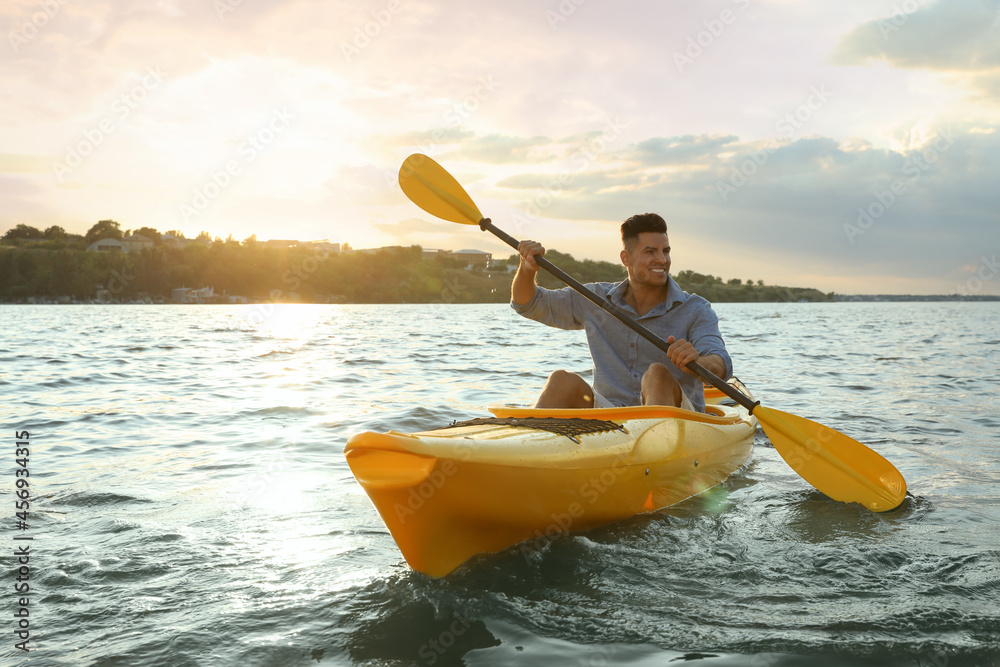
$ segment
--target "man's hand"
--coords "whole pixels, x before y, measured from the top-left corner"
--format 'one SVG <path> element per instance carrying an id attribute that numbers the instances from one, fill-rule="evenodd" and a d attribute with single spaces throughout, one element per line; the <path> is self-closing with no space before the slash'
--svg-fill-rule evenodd
<path id="1" fill-rule="evenodd" d="M 512 302 L 519 305 L 528 304 L 533 298 L 536 291 L 536 277 L 539 270 L 535 257 L 543 255 L 545 251 L 541 244 L 528 240 L 523 240 L 518 245 L 518 251 L 520 255 L 520 264 L 511 285 Z"/>
<path id="2" fill-rule="evenodd" d="M 692 344 L 684 339 L 676 339 L 672 336 L 668 336 L 667 342 L 670 346 L 667 353 L 669 359 L 680 369 L 690 374 L 694 373 L 687 368 L 688 363 L 699 360 L 700 356 Z"/>
<path id="3" fill-rule="evenodd" d="M 544 255 L 545 251 L 544 247 L 539 243 L 529 240 L 520 241 L 517 249 L 520 255 L 520 266 L 534 273 L 538 272 L 540 269 L 534 257 Z"/>
<path id="4" fill-rule="evenodd" d="M 672 336 L 668 336 L 667 342 L 670 346 L 667 353 L 669 359 L 678 367 L 685 372 L 695 375 L 686 365 L 694 360 L 715 375 L 721 377 L 725 374 L 725 363 L 722 357 L 716 354 L 701 356 L 690 342 L 683 339 L 676 339 Z M 722 377 L 723 380 L 729 379 Z"/>

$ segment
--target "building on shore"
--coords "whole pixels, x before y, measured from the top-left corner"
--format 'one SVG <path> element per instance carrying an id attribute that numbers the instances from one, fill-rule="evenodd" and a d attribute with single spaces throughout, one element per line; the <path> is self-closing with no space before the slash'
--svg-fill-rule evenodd
<path id="1" fill-rule="evenodd" d="M 141 234 L 133 234 L 122 239 L 122 244 L 126 252 L 140 252 L 148 249 L 152 249 L 155 245 L 153 240 Z"/>
<path id="2" fill-rule="evenodd" d="M 188 244 L 189 240 L 185 238 L 180 238 L 168 233 L 161 234 L 160 243 L 167 247 L 178 248 L 182 248 Z"/>
<path id="3" fill-rule="evenodd" d="M 442 258 L 455 259 L 465 263 L 466 267 L 470 269 L 476 266 L 480 266 L 487 268 L 491 266 L 493 262 L 492 253 L 474 249 L 466 249 L 454 251 L 430 248 L 422 248 L 422 259 L 427 260 L 438 258 Z"/>
<path id="4" fill-rule="evenodd" d="M 109 237 L 103 238 L 95 241 L 87 247 L 87 251 L 92 252 L 140 252 L 147 249 L 152 249 L 155 244 L 153 240 L 141 234 L 133 234 L 120 240 Z"/>
<path id="5" fill-rule="evenodd" d="M 492 262 L 492 253 L 473 249 L 464 249 L 449 253 L 447 257 L 461 260 L 467 264 L 467 268 L 471 268 L 475 266 L 489 267 Z"/>
<path id="6" fill-rule="evenodd" d="M 176 303 L 212 303 L 216 302 L 216 298 L 213 287 L 207 287 L 196 289 L 183 287 L 173 289 L 171 295 L 171 300 Z"/>
<path id="7" fill-rule="evenodd" d="M 261 242 L 264 246 L 276 248 L 287 248 L 300 247 L 337 254 L 341 252 L 341 243 L 331 243 L 328 239 L 324 239 L 312 241 L 304 241 L 285 239 L 273 239 Z"/>
<path id="8" fill-rule="evenodd" d="M 110 237 L 97 240 L 90 244 L 87 248 L 87 252 L 128 252 L 128 251 L 122 241 Z"/>

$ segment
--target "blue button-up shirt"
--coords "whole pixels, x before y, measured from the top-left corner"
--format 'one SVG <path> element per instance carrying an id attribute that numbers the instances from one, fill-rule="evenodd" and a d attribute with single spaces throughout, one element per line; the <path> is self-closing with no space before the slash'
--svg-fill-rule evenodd
<path id="1" fill-rule="evenodd" d="M 641 377 L 653 362 L 660 362 L 666 365 L 698 411 L 704 412 L 704 393 L 701 379 L 676 367 L 662 351 L 571 288 L 553 290 L 537 287 L 533 299 L 524 305 L 510 304 L 514 310 L 525 317 L 560 329 L 585 330 L 594 366 L 594 390 L 616 406 L 641 405 Z M 717 316 L 705 298 L 682 291 L 673 279 L 669 277 L 667 299 L 641 317 L 624 301 L 628 280 L 617 283 L 591 283 L 586 286 L 632 315 L 639 322 L 664 340 L 671 336 L 689 341 L 701 355 L 718 354 L 725 362 L 725 380 L 732 376 L 732 362 L 720 334 Z"/>

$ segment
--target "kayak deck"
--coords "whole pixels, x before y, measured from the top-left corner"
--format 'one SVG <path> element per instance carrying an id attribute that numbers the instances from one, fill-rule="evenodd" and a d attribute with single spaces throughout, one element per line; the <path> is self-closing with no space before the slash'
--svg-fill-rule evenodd
<path id="1" fill-rule="evenodd" d="M 618 428 L 571 436 L 505 423 L 462 425 L 418 433 L 360 433 L 349 440 L 344 452 L 354 475 L 370 497 L 411 568 L 433 576 L 443 576 L 477 553 L 498 551 L 528 539 L 587 529 L 672 505 L 718 484 L 749 460 L 757 421 L 740 408 L 709 405 L 706 414 L 676 408 L 651 406 L 580 410 L 541 410 L 526 408 L 490 408 L 496 417 L 508 422 L 523 419 L 598 419 Z"/>

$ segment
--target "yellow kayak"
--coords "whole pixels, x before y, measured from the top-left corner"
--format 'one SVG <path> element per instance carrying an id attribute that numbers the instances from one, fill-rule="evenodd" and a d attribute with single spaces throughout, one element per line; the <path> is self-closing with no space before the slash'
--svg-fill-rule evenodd
<path id="1" fill-rule="evenodd" d="M 757 421 L 743 408 L 716 404 L 725 395 L 707 388 L 705 414 L 671 407 L 643 406 L 622 408 L 547 410 L 508 407 L 490 408 L 493 416 L 420 433 L 362 433 L 351 437 L 344 452 L 352 471 L 376 507 L 408 564 L 414 569 L 435 577 L 445 576 L 476 553 L 496 552 L 526 540 L 548 539 L 560 533 L 580 531 L 670 506 L 720 483 L 749 460 Z"/>

